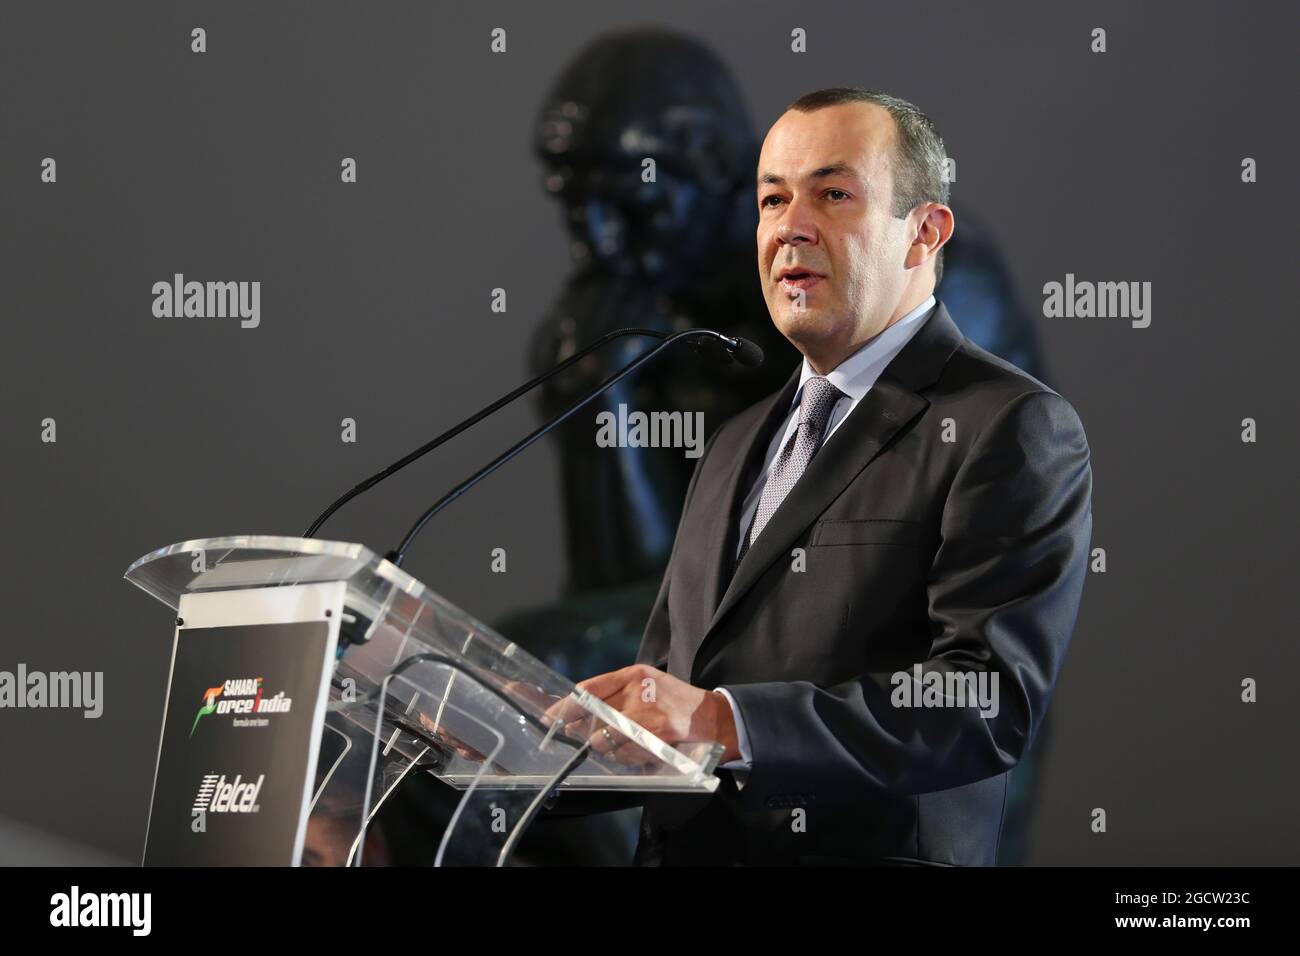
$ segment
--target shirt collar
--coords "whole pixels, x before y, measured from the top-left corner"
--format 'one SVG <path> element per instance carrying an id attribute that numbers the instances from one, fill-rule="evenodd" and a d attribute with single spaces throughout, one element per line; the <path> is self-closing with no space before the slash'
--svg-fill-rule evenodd
<path id="1" fill-rule="evenodd" d="M 892 325 L 868 341 L 825 376 L 833 385 L 855 402 L 859 401 L 872 387 L 879 376 L 920 326 L 920 321 L 936 304 L 936 296 L 930 295 L 927 299 Z M 804 382 L 818 374 L 811 367 L 808 360 L 804 358 L 798 387 L 792 401 L 792 407 L 800 403 Z"/>

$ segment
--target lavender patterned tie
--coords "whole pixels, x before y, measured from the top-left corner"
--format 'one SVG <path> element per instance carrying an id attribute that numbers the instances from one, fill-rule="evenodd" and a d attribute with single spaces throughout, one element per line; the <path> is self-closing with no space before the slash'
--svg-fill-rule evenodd
<path id="1" fill-rule="evenodd" d="M 759 504 L 736 562 L 738 564 L 799 478 L 820 446 L 833 408 L 844 394 L 823 376 L 809 377 L 803 386 L 797 430 L 783 448 L 773 466 L 761 495 Z"/>

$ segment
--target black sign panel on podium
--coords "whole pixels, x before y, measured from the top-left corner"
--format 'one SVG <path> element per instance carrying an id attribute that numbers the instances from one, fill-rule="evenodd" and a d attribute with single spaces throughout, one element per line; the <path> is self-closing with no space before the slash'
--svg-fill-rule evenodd
<path id="1" fill-rule="evenodd" d="M 179 628 L 144 859 L 145 865 L 297 865 L 301 849 L 320 732 L 318 716 L 325 702 L 324 676 L 334 648 L 328 621 Z"/>

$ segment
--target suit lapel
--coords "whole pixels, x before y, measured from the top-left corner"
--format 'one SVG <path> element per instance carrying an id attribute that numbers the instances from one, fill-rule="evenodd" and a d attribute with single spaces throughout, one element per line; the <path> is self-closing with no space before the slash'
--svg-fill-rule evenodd
<path id="1" fill-rule="evenodd" d="M 963 337 L 940 302 L 864 397 L 820 449 L 743 558 L 729 583 L 724 578 L 736 541 L 741 508 L 774 433 L 786 417 L 798 383 L 800 367 L 783 390 L 773 397 L 751 429 L 742 462 L 732 469 L 710 516 L 706 540 L 712 548 L 707 594 L 712 605 L 721 588 L 726 587 L 690 658 L 695 661 L 729 611 L 745 596 L 774 560 L 787 558 L 794 543 L 842 491 L 871 463 L 894 436 L 930 405 L 919 392 L 932 384 Z"/>
<path id="2" fill-rule="evenodd" d="M 780 391 L 752 407 L 749 414 L 748 432 L 743 439 L 723 482 L 718 485 L 712 498 L 707 502 L 706 525 L 701 541 L 710 549 L 704 584 L 708 603 L 701 624 L 706 626 L 716 609 L 726 586 L 738 538 L 737 524 L 745 497 L 763 463 L 766 450 L 776 431 L 784 422 L 798 385 L 801 368 L 800 364 Z"/>

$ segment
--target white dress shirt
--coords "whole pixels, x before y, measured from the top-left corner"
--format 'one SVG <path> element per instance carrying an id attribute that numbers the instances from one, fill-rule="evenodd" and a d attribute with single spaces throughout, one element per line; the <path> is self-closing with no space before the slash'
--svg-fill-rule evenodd
<path id="1" fill-rule="evenodd" d="M 867 342 L 825 376 L 843 395 L 832 408 L 822 446 L 869 391 L 883 371 L 921 326 L 922 321 L 935 306 L 937 300 L 932 296 Z M 745 499 L 740 521 L 741 534 L 737 536 L 736 556 L 757 510 L 763 489 L 781 450 L 797 430 L 803 386 L 809 378 L 818 375 L 804 358 L 800 378 L 784 427 L 776 432 L 767 450 L 764 466 Z M 752 763 L 752 755 L 742 717 L 734 699 L 724 687 L 717 687 L 730 704 L 736 728 L 741 758 L 720 765 L 724 768 L 735 770 L 738 785 L 742 786 Z"/>

